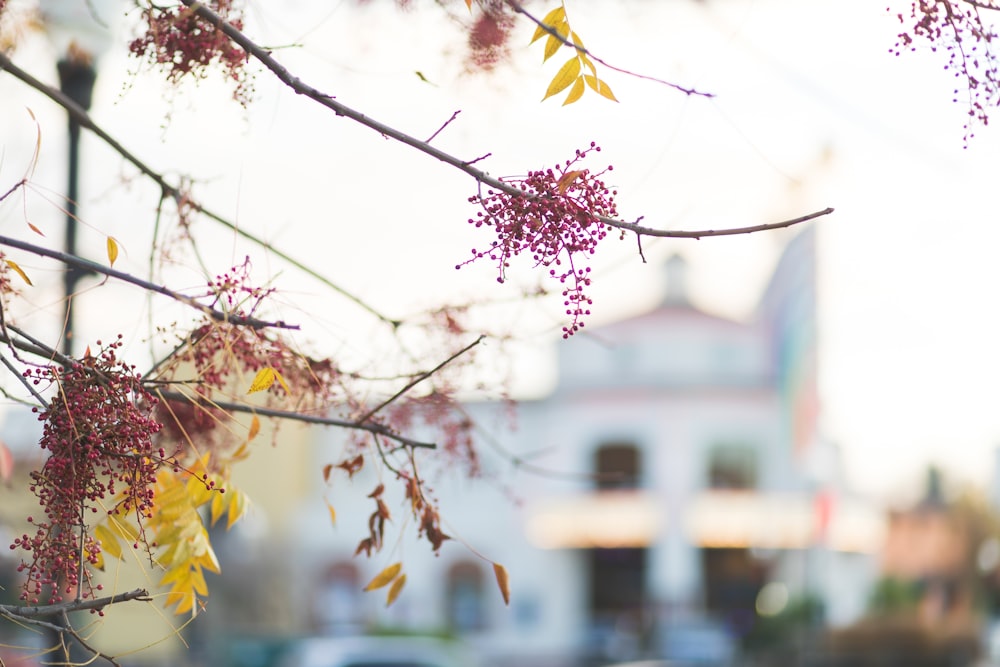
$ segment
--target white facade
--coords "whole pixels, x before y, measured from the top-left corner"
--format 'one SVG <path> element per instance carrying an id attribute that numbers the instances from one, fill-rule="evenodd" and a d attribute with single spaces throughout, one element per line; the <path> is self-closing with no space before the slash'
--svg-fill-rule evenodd
<path id="1" fill-rule="evenodd" d="M 793 414 L 803 402 L 787 388 L 815 396 L 815 329 L 812 232 L 808 230 L 778 268 L 776 280 L 796 276 L 794 285 L 772 285 L 752 323 L 735 322 L 703 313 L 687 302 L 681 258 L 669 260 L 670 285 L 662 305 L 650 313 L 581 334 L 559 344 L 559 378 L 556 390 L 546 399 L 519 404 L 513 429 L 503 404 L 468 405 L 489 443 L 481 443 L 485 478 L 470 480 L 446 471 L 433 485 L 451 541 L 435 557 L 404 523 L 405 506 L 388 501 L 404 537 L 389 536 L 383 553 L 369 561 L 351 556 L 364 532 L 371 502 L 357 497 L 378 479 L 370 469 L 360 473 L 346 489 L 316 487 L 336 508 L 339 523 L 332 529 L 322 502 L 317 502 L 299 528 L 308 545 L 304 562 L 321 631 L 336 632 L 344 623 L 397 625 L 428 630 L 453 629 L 478 642 L 489 655 L 553 660 L 586 654 L 625 659 L 663 653 L 666 630 L 677 619 L 705 621 L 737 636 L 752 619 L 757 592 L 769 580 L 785 584 L 793 597 L 807 588 L 825 597 L 829 617 L 844 621 L 861 611 L 872 561 L 864 553 L 878 545 L 880 526 L 868 512 L 836 497 L 826 513 L 817 510 L 817 481 L 804 475 L 806 451 L 795 442 L 806 423 L 808 446 L 815 446 L 815 411 Z M 380 594 L 357 592 L 376 571 L 401 560 L 408 577 L 403 597 L 387 611 Z M 490 559 L 503 564 L 511 576 L 512 606 L 505 608 L 495 584 Z M 325 432 L 317 448 L 317 469 L 336 458 L 341 433 Z M 610 469 L 633 471 L 619 476 L 603 474 Z M 823 493 L 838 491 L 828 478 Z M 787 345 L 799 345 L 790 358 Z"/>

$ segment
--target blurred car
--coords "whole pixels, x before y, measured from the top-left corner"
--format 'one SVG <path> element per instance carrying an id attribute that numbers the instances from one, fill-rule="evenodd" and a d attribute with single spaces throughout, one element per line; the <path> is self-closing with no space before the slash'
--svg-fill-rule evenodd
<path id="1" fill-rule="evenodd" d="M 280 663 L 280 667 L 467 667 L 472 664 L 459 646 L 452 642 L 426 637 L 396 637 L 365 636 L 353 637 L 312 638 L 300 641 L 293 646 Z"/>

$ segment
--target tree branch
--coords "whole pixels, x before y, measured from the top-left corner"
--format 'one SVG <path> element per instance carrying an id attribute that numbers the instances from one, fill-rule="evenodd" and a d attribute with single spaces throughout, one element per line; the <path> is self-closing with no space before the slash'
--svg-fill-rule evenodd
<path id="1" fill-rule="evenodd" d="M 150 601 L 148 590 L 139 588 L 122 594 L 93 599 L 75 600 L 56 604 L 37 606 L 23 606 L 4 604 L 0 604 L 0 612 L 24 619 L 36 619 L 60 616 L 65 613 L 87 610 L 99 610 L 109 605 L 132 600 Z"/>
<path id="2" fill-rule="evenodd" d="M 332 110 L 336 115 L 346 117 L 385 136 L 416 149 L 467 174 L 480 183 L 515 196 L 529 196 L 524 192 L 472 166 L 470 161 L 463 160 L 414 137 L 365 115 L 337 101 L 334 97 L 303 82 L 277 61 L 268 50 L 260 46 L 216 13 L 197 0 L 181 0 L 183 4 L 189 7 L 200 17 L 209 22 L 262 64 L 280 80 L 298 94 L 303 95 Z M 685 231 L 661 230 L 598 215 L 597 220 L 609 226 L 648 236 L 679 238 L 694 238 L 746 234 L 792 226 L 833 212 L 832 207 L 801 217 L 775 223 L 727 229 Z"/>
<path id="3" fill-rule="evenodd" d="M 167 181 L 166 177 L 154 170 L 93 121 L 88 112 L 59 90 L 44 83 L 16 65 L 6 54 L 0 51 L 0 69 L 5 70 L 20 80 L 58 104 L 82 127 L 91 131 L 122 157 L 160 187 L 162 192 L 179 206 L 185 204 L 243 238 L 267 250 L 318 281 L 393 328 L 398 328 L 403 322 L 384 315 L 355 295 L 334 283 L 328 278 L 284 252 L 192 199 L 180 188 Z M 23 179 L 12 187 L 11 192 L 25 183 Z"/>
<path id="4" fill-rule="evenodd" d="M 242 316 L 217 310 L 200 303 L 195 299 L 174 291 L 168 288 L 83 258 L 59 251 L 49 249 L 6 236 L 0 236 L 0 245 L 14 247 L 37 255 L 54 259 L 64 264 L 107 276 L 139 287 L 150 292 L 161 294 L 195 309 L 217 321 L 248 327 L 255 329 L 276 328 L 297 330 L 300 326 L 288 324 L 281 320 L 270 322 L 251 317 Z"/>
<path id="5" fill-rule="evenodd" d="M 239 403 L 206 399 L 181 392 L 171 391 L 163 391 L 154 387 L 153 392 L 162 399 L 188 402 L 194 405 L 208 406 L 227 411 L 253 414 L 303 423 L 331 426 L 364 431 L 389 438 L 409 447 L 430 449 L 434 449 L 438 446 L 434 443 L 417 441 L 397 433 L 388 427 L 377 423 L 361 423 L 357 421 L 325 417 L 298 412 L 281 410 Z"/>

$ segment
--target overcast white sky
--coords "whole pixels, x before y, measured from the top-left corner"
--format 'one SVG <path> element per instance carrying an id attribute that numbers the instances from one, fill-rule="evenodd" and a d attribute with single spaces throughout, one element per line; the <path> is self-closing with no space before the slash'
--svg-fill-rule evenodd
<path id="1" fill-rule="evenodd" d="M 589 95 L 572 107 L 539 101 L 563 54 L 542 66 L 539 46 L 525 47 L 532 30 L 523 22 L 514 30 L 512 59 L 490 75 L 463 73 L 464 36 L 437 7 L 400 13 L 388 3 L 253 2 L 248 32 L 275 49 L 275 54 L 303 79 L 367 114 L 418 136 L 427 137 L 458 109 L 462 114 L 434 143 L 469 159 L 492 152 L 482 166 L 496 176 L 554 164 L 593 140 L 604 146 L 601 159 L 613 163 L 621 216 L 658 227 L 709 228 L 775 221 L 832 206 L 837 213 L 820 221 L 823 427 L 827 436 L 843 447 L 852 481 L 864 492 L 891 496 L 917 480 L 928 461 L 937 461 L 966 481 L 987 483 L 1000 439 L 1000 329 L 996 293 L 1000 280 L 1000 218 L 995 201 L 1000 133 L 984 127 L 967 149 L 962 143 L 964 108 L 951 102 L 954 83 L 934 54 L 890 55 L 899 24 L 881 5 L 862 0 L 716 0 L 667 2 L 566 0 L 572 26 L 595 53 L 622 67 L 714 92 L 715 100 L 688 98 L 670 88 L 602 70 L 620 105 Z M 227 90 L 209 80 L 164 104 L 164 86 L 146 74 L 131 74 L 126 59 L 111 53 L 102 63 L 94 116 L 140 156 L 172 175 L 194 170 L 201 198 L 392 313 L 458 295 L 504 297 L 489 268 L 453 271 L 472 246 L 488 242 L 465 225 L 475 184 L 468 178 L 293 95 L 263 75 L 258 78 L 258 102 L 248 113 L 229 103 Z M 663 277 L 655 260 L 679 250 L 692 261 L 694 298 L 706 310 L 740 319 L 751 313 L 787 233 L 645 244 L 650 264 L 642 265 L 632 240 L 610 245 L 597 259 L 593 325 L 637 313 L 657 302 Z M 44 201 L 42 188 L 63 192 L 63 115 L 7 76 L 0 74 L 1 191 L 20 176 L 35 141 L 27 105 L 42 124 L 43 151 L 29 203 L 0 206 L 0 226 L 24 236 L 24 212 L 58 239 L 59 215 Z M 84 234 L 92 256 L 102 257 L 104 234 L 115 234 L 124 244 L 123 268 L 142 273 L 155 192 L 137 180 L 123 193 L 119 181 L 133 172 L 92 140 L 85 145 L 84 215 L 93 228 Z M 290 321 L 309 313 L 307 337 L 319 344 L 365 334 L 369 325 L 350 307 L 223 232 L 201 232 L 213 270 L 250 252 L 261 277 L 282 287 Z M 522 330 L 540 343 L 522 354 L 518 387 L 529 396 L 551 387 L 556 306 L 544 311 L 526 308 Z M 132 309 L 110 308 L 81 324 L 81 335 L 97 338 L 116 325 L 137 342 L 145 334 Z M 52 55 L 41 40 L 31 40 L 15 59 L 41 77 L 52 79 Z M 16 258 L 53 290 L 31 295 L 38 307 L 56 301 L 56 273 L 35 259 Z M 199 284 L 194 260 L 180 285 Z M 541 14 L 556 3 L 535 1 L 530 6 Z"/>

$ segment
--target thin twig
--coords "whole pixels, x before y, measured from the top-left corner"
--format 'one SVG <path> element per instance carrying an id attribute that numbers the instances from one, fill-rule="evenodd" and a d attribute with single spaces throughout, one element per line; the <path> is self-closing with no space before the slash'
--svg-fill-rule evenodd
<path id="1" fill-rule="evenodd" d="M 593 60 L 612 70 L 632 77 L 665 85 L 689 96 L 699 96 L 707 98 L 714 98 L 715 94 L 703 92 L 652 76 L 640 74 L 611 64 L 595 55 L 591 51 L 559 34 L 554 28 L 543 22 L 524 9 L 521 4 L 513 0 L 505 0 L 506 4 L 514 11 L 523 15 L 547 33 L 558 40 L 564 45 L 571 47 L 584 54 Z"/>
<path id="2" fill-rule="evenodd" d="M 357 421 L 361 423 L 367 422 L 370 418 L 403 395 L 416 385 L 430 377 L 439 371 L 445 366 L 464 354 L 479 344 L 485 339 L 485 335 L 480 335 L 477 339 L 449 357 L 430 370 L 420 374 L 393 395 L 374 408 L 370 410 L 362 417 Z"/>
<path id="3" fill-rule="evenodd" d="M 163 399 L 188 402 L 194 405 L 206 405 L 228 411 L 253 414 L 305 423 L 339 427 L 364 431 L 389 438 L 408 446 L 429 449 L 437 449 L 437 444 L 417 441 L 394 432 L 391 428 L 377 423 L 362 423 L 358 421 L 324 417 L 298 412 L 281 410 L 225 401 L 211 400 L 181 392 L 163 391 L 156 389 L 155 394 Z"/>

